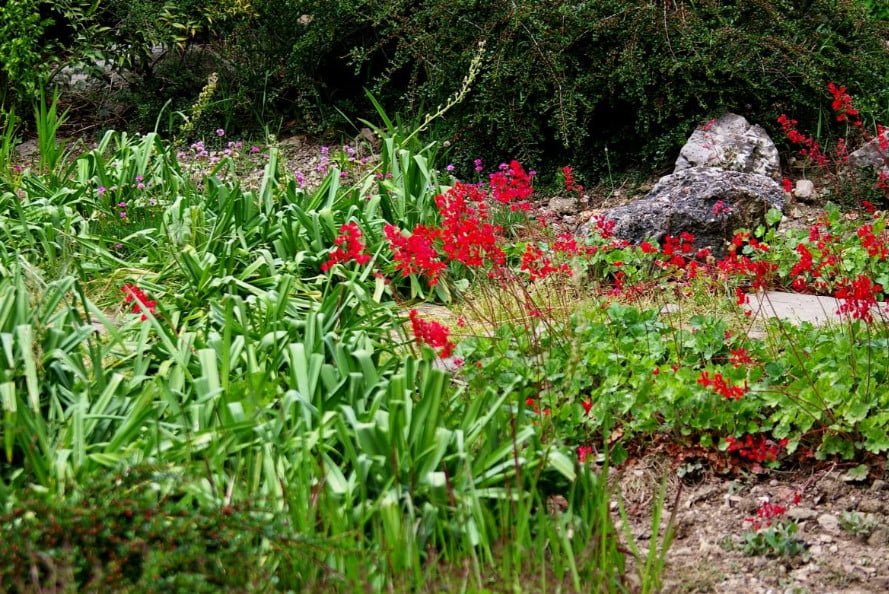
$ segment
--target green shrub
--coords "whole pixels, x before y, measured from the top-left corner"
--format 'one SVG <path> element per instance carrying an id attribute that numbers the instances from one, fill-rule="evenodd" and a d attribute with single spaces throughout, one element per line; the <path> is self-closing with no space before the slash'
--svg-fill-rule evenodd
<path id="1" fill-rule="evenodd" d="M 862 3 L 843 0 L 725 2 L 657 3 L 646 0 L 611 0 L 579 3 L 560 0 L 410 2 L 290 0 L 284 3 L 261 0 L 254 2 L 255 17 L 243 20 L 229 39 L 235 83 L 265 105 L 295 115 L 301 125 L 322 129 L 337 118 L 334 106 L 348 113 L 371 108 L 358 91 L 364 84 L 377 93 L 387 110 L 419 114 L 433 109 L 458 87 L 480 40 L 487 40 L 488 58 L 469 98 L 443 121 L 434 135 L 454 141 L 452 160 L 467 169 L 475 156 L 495 158 L 517 157 L 528 164 L 563 164 L 568 160 L 588 170 L 603 170 L 605 146 L 624 160 L 616 165 L 638 164 L 639 155 L 665 164 L 698 122 L 729 108 L 767 125 L 784 110 L 811 126 L 818 120 L 828 80 L 845 83 L 856 96 L 867 98 L 862 109 L 885 108 L 889 62 L 884 41 L 888 29 Z"/>
<path id="2" fill-rule="evenodd" d="M 6 592 L 110 592 L 180 592 L 257 591 L 260 584 L 268 583 L 269 572 L 261 563 L 269 545 L 280 549 L 290 532 L 285 518 L 249 509 L 246 505 L 210 506 L 194 501 L 173 469 L 141 467 L 118 473 L 97 475 L 84 485 L 82 491 L 63 499 L 35 491 L 24 492 L 12 510 L 0 516 L 0 528 L 5 550 L 0 566 L 0 589 Z M 292 554 L 313 555 L 314 547 L 291 545 Z"/>
<path id="3" fill-rule="evenodd" d="M 51 22 L 41 17 L 36 8 L 37 4 L 36 0 L 11 0 L 8 4 L 0 7 L 0 103 L 11 102 L 15 99 L 16 95 L 35 96 L 48 67 L 38 45 L 40 37 Z"/>

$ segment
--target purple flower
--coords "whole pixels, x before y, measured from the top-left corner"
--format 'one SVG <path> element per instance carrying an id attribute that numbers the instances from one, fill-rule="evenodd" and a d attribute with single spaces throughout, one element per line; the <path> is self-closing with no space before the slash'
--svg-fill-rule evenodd
<path id="1" fill-rule="evenodd" d="M 139 182 L 136 187 L 139 190 L 144 190 L 145 188 L 145 184 L 141 182 Z"/>
<path id="2" fill-rule="evenodd" d="M 255 154 L 259 153 L 260 152 L 260 148 L 257 146 L 253 145 L 250 149 L 250 153 Z"/>
<path id="3" fill-rule="evenodd" d="M 121 211 L 119 214 L 119 215 L 121 219 L 125 219 L 127 218 L 127 214 L 125 211 Z"/>
<path id="4" fill-rule="evenodd" d="M 537 175 L 537 174 L 536 170 L 531 169 L 528 173 L 529 173 L 529 176 L 533 177 Z"/>
<path id="5" fill-rule="evenodd" d="M 138 175 L 136 176 L 135 177 L 135 181 L 138 183 L 143 181 L 143 176 L 139 175 Z"/>
<path id="6" fill-rule="evenodd" d="M 322 146 L 320 149 L 320 154 L 325 157 L 329 155 L 329 147 L 327 146 Z"/>
<path id="7" fill-rule="evenodd" d="M 450 173 L 451 173 L 455 170 L 455 166 L 452 164 L 448 164 L 446 167 L 446 171 Z"/>
<path id="8" fill-rule="evenodd" d="M 104 186 L 100 186 L 97 188 L 97 192 L 99 196 L 101 196 L 106 192 L 106 188 Z"/>
<path id="9" fill-rule="evenodd" d="M 215 131 L 215 132 L 218 137 L 224 137 L 225 135 L 225 130 L 221 128 L 220 128 Z"/>
<path id="10" fill-rule="evenodd" d="M 295 178 L 298 184 L 301 188 L 305 187 L 306 183 L 306 179 L 304 175 L 301 171 L 296 171 L 295 174 Z"/>
<path id="11" fill-rule="evenodd" d="M 483 163 L 482 159 L 478 158 L 474 160 L 475 171 L 479 173 L 483 171 Z"/>
<path id="12" fill-rule="evenodd" d="M 120 201 L 117 206 L 120 208 L 125 208 L 127 207 L 127 203 L 124 201 Z"/>

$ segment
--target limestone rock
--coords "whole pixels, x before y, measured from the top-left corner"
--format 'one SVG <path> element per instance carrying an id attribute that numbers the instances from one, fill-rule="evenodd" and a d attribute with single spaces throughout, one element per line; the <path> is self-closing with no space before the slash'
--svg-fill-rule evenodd
<path id="1" fill-rule="evenodd" d="M 871 169 L 889 174 L 889 129 L 883 131 L 881 136 L 873 139 L 855 151 L 849 154 L 848 162 L 851 166 L 863 169 Z"/>
<path id="2" fill-rule="evenodd" d="M 675 165 L 674 173 L 694 167 L 718 167 L 724 169 L 762 175 L 777 178 L 780 174 L 780 162 L 777 148 L 763 128 L 757 125 L 752 125 L 742 116 L 730 112 L 696 129 L 681 150 Z"/>
<path id="3" fill-rule="evenodd" d="M 662 178 L 643 199 L 604 211 L 601 215 L 615 223 L 614 233 L 617 237 L 637 243 L 647 240 L 661 240 L 668 235 L 677 236 L 684 231 L 696 236 L 695 247 L 711 247 L 717 255 L 722 253 L 726 241 L 730 239 L 734 230 L 741 227 L 753 228 L 765 222 L 765 214 L 770 208 L 782 209 L 784 204 L 783 191 L 776 181 L 763 175 L 726 170 L 710 167 L 694 167 L 678 171 Z M 588 232 L 589 227 L 581 230 Z"/>
<path id="4" fill-rule="evenodd" d="M 814 185 L 811 180 L 801 179 L 796 182 L 793 192 L 793 196 L 803 201 L 811 200 L 814 195 Z"/>

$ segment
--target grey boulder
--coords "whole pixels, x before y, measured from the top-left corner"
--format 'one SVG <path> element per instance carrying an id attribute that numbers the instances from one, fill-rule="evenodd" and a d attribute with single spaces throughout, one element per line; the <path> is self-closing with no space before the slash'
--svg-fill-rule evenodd
<path id="1" fill-rule="evenodd" d="M 758 125 L 752 125 L 742 116 L 730 112 L 696 129 L 681 150 L 675 165 L 674 173 L 694 167 L 717 167 L 723 169 L 763 175 L 778 178 L 780 174 L 780 161 L 777 148 L 764 129 Z"/>
<path id="2" fill-rule="evenodd" d="M 685 231 L 694 235 L 696 248 L 711 247 L 717 256 L 723 253 L 726 242 L 737 228 L 753 228 L 764 223 L 767 211 L 773 208 L 781 210 L 784 204 L 784 193 L 778 183 L 768 176 L 709 167 L 691 167 L 662 177 L 645 197 L 634 202 L 607 210 L 601 213 L 604 218 L 615 222 L 614 233 L 616 237 L 637 243 L 647 240 L 661 240 L 668 235 L 677 236 Z"/>
<path id="3" fill-rule="evenodd" d="M 862 169 L 872 169 L 878 172 L 883 172 L 889 174 L 889 129 L 883 131 L 881 136 L 874 138 L 855 151 L 849 154 L 848 162 L 851 166 Z"/>

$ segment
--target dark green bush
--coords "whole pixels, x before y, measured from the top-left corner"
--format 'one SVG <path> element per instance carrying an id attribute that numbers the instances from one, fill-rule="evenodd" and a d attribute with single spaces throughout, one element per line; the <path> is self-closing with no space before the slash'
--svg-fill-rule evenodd
<path id="1" fill-rule="evenodd" d="M 369 107 L 359 91 L 363 85 L 375 90 L 388 110 L 418 117 L 456 91 L 480 40 L 487 40 L 487 63 L 469 98 L 443 121 L 436 133 L 455 142 L 454 160 L 466 166 L 475 155 L 499 159 L 516 156 L 530 163 L 574 163 L 589 170 L 604 170 L 604 147 L 633 165 L 643 156 L 653 165 L 673 160 L 678 146 L 698 122 L 729 108 L 768 125 L 784 110 L 806 124 L 815 125 L 827 97 L 824 85 L 831 80 L 846 84 L 864 108 L 887 108 L 889 56 L 885 43 L 887 29 L 862 2 L 848 0 L 655 2 L 648 0 L 605 0 L 594 2 L 555 0 L 428 0 L 423 2 L 398 0 L 255 0 L 255 17 L 244 21 L 229 40 L 235 80 L 225 83 L 263 98 L 264 105 L 293 115 L 302 126 L 324 127 L 336 115 L 335 106 L 352 115 Z"/>
<path id="2" fill-rule="evenodd" d="M 769 126 L 780 112 L 792 114 L 807 130 L 827 121 L 825 84 L 832 80 L 847 86 L 864 112 L 889 120 L 889 28 L 877 3 L 860 0 L 776 0 L 655 2 L 651 0 L 490 0 L 167 0 L 163 2 L 109 0 L 86 14 L 82 0 L 16 0 L 3 10 L 2 30 L 11 42 L 0 43 L 0 76 L 30 94 L 46 64 L 71 62 L 89 51 L 103 55 L 128 72 L 133 83 L 121 98 L 129 107 L 124 115 L 131 125 L 148 128 L 169 99 L 167 114 L 190 107 L 211 71 L 219 72 L 218 92 L 204 119 L 224 127 L 286 124 L 315 134 L 345 126 L 341 111 L 351 119 L 376 117 L 362 90 L 372 89 L 388 112 L 419 119 L 458 89 L 481 40 L 487 42 L 485 65 L 468 99 L 436 123 L 431 135 L 452 141 L 451 159 L 466 173 L 474 157 L 483 156 L 492 164 L 512 156 L 544 169 L 570 162 L 588 173 L 605 171 L 604 149 L 609 148 L 614 167 L 638 166 L 644 158 L 647 169 L 667 164 L 696 124 L 729 109 Z M 169 58 L 157 61 L 157 48 L 171 49 Z M 22 7 L 40 6 L 41 21 Z M 83 31 L 104 31 L 101 35 L 84 36 Z"/>
<path id="3" fill-rule="evenodd" d="M 89 54 L 88 38 L 98 30 L 93 19 L 94 7 L 90 3 L 78 0 L 55 0 L 48 2 L 36 0 L 9 0 L 0 9 L 0 104 L 9 107 L 27 107 L 38 98 L 41 89 L 58 69 L 67 62 L 79 60 Z"/>
<path id="4" fill-rule="evenodd" d="M 0 536 L 4 545 L 0 560 L 0 591 L 12 593 L 43 592 L 230 592 L 271 591 L 272 574 L 260 564 L 267 551 L 261 544 L 277 548 L 286 543 L 296 556 L 312 558 L 312 549 L 287 540 L 288 527 L 281 518 L 242 506 L 210 507 L 192 498 L 175 473 L 144 467 L 92 479 L 82 490 L 63 499 L 48 493 L 24 492 L 9 512 L 0 514 Z M 286 575 L 281 569 L 275 574 Z"/>

